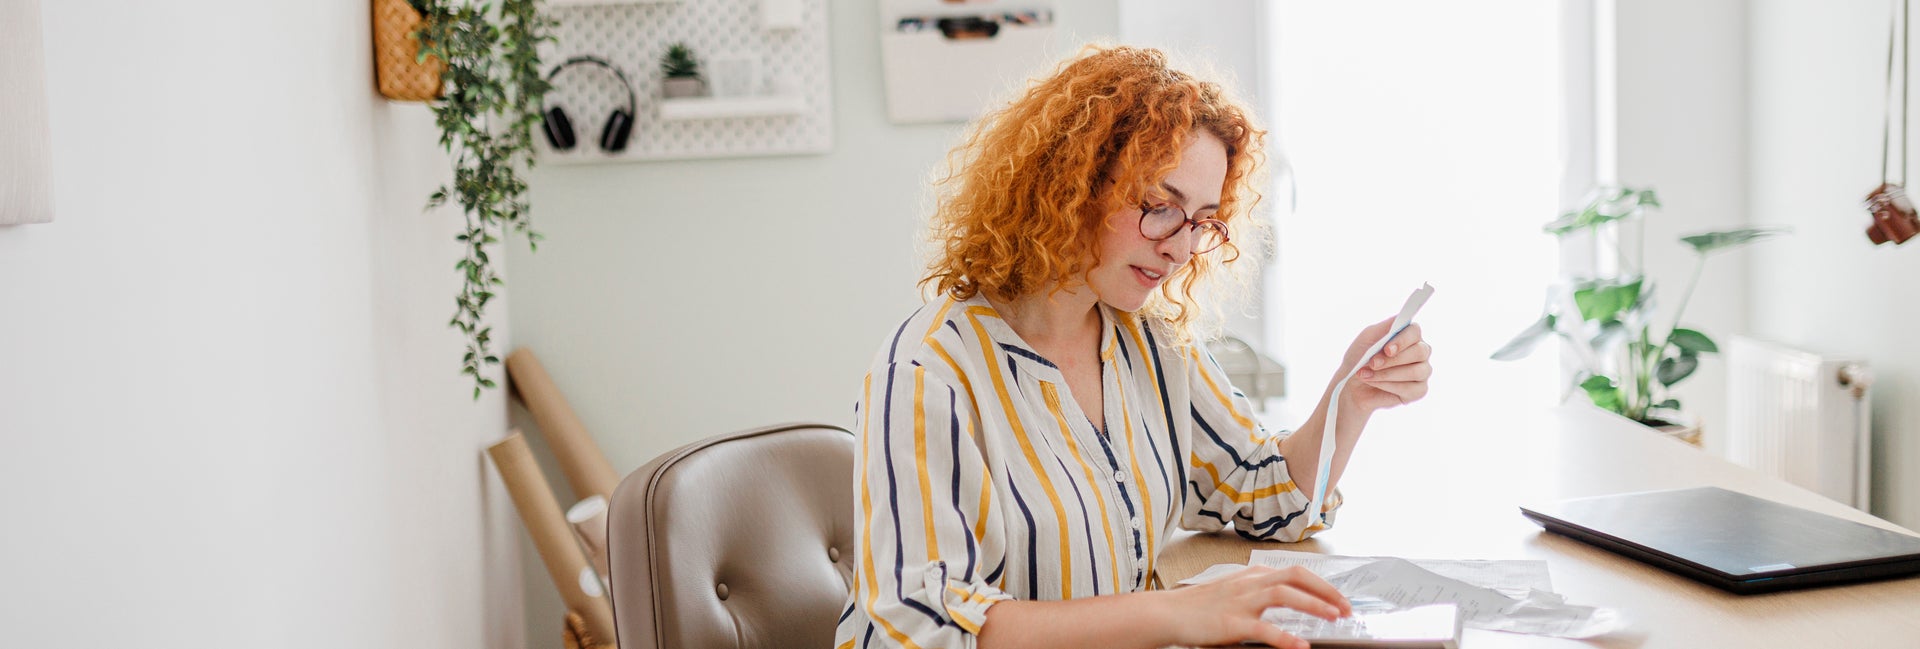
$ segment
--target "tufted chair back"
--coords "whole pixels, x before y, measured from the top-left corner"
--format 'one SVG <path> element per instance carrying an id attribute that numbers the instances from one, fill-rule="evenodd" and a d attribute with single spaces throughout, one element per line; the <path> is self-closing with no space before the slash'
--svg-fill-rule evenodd
<path id="1" fill-rule="evenodd" d="M 608 547 L 614 613 L 620 649 L 699 649 L 831 646 L 839 610 L 851 588 L 853 537 L 852 476 L 855 448 L 852 433 L 840 427 L 816 424 L 786 424 L 713 437 L 666 453 L 624 478 L 610 502 Z"/>

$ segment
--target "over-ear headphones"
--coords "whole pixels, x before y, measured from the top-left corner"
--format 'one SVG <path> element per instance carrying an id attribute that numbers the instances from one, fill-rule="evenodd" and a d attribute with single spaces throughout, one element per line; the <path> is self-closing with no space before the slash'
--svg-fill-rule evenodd
<path id="1" fill-rule="evenodd" d="M 586 64 L 595 65 L 611 71 L 627 90 L 628 102 L 625 109 L 615 109 L 609 116 L 600 134 L 599 145 L 602 150 L 612 154 L 622 151 L 626 145 L 632 128 L 634 113 L 637 107 L 635 93 L 629 80 L 619 68 L 604 60 L 593 56 L 578 56 L 566 60 L 555 67 L 548 73 L 547 79 L 550 83 L 564 70 L 575 65 Z M 571 120 L 562 107 L 556 105 L 544 110 L 543 130 L 552 148 L 563 151 L 570 150 L 576 145 L 577 140 Z"/>

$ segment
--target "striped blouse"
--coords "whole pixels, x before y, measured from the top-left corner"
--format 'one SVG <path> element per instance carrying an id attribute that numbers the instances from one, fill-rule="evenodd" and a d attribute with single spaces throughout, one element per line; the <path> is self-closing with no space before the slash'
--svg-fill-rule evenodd
<path id="1" fill-rule="evenodd" d="M 989 606 L 1006 599 L 1055 600 L 1144 590 L 1159 550 L 1176 525 L 1205 532 L 1232 526 L 1242 537 L 1294 541 L 1331 525 L 1340 498 L 1334 493 L 1319 521 L 1303 515 L 1309 496 L 1294 488 L 1275 436 L 1258 426 L 1247 399 L 1234 389 L 1210 354 L 1196 346 L 1172 347 L 1160 326 L 1102 306 L 1101 375 L 1107 431 L 1097 431 L 1080 409 L 1057 368 L 1022 341 L 982 296 L 963 301 L 944 299 L 924 306 L 898 328 L 874 360 L 856 408 L 855 583 L 838 621 L 835 649 L 867 646 L 950 649 L 973 646 Z"/>

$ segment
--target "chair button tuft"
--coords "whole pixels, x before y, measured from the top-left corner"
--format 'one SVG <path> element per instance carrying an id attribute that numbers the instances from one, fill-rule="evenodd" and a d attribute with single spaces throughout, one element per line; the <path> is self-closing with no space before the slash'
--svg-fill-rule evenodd
<path id="1" fill-rule="evenodd" d="M 729 589 L 727 585 L 723 583 L 718 583 L 716 586 L 716 593 L 719 599 L 725 601 L 729 596 Z"/>
<path id="2" fill-rule="evenodd" d="M 828 555 L 831 561 L 836 563 L 839 561 L 840 555 L 838 549 L 834 547 L 829 547 Z"/>

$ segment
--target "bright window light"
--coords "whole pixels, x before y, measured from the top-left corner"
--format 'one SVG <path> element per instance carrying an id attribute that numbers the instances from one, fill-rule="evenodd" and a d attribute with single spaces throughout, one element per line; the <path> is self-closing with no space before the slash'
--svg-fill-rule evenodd
<path id="1" fill-rule="evenodd" d="M 1277 84 L 1273 140 L 1291 165 L 1299 188 L 1297 210 L 1288 213 L 1284 191 L 1276 193 L 1278 256 L 1266 281 L 1267 338 L 1288 367 L 1288 399 L 1275 418 L 1298 423 L 1314 405 L 1359 329 L 1392 315 L 1409 293 L 1427 280 L 1438 290 L 1418 319 L 1435 348 L 1436 377 L 1417 419 L 1427 422 L 1499 421 L 1507 411 L 1549 407 L 1561 397 L 1555 348 L 1546 343 L 1524 362 L 1493 362 L 1487 356 L 1539 316 L 1545 289 L 1556 275 L 1556 243 L 1539 227 L 1557 214 L 1561 179 L 1561 31 L 1557 3 L 1517 0 L 1453 3 L 1374 1 L 1273 3 L 1269 53 Z"/>

